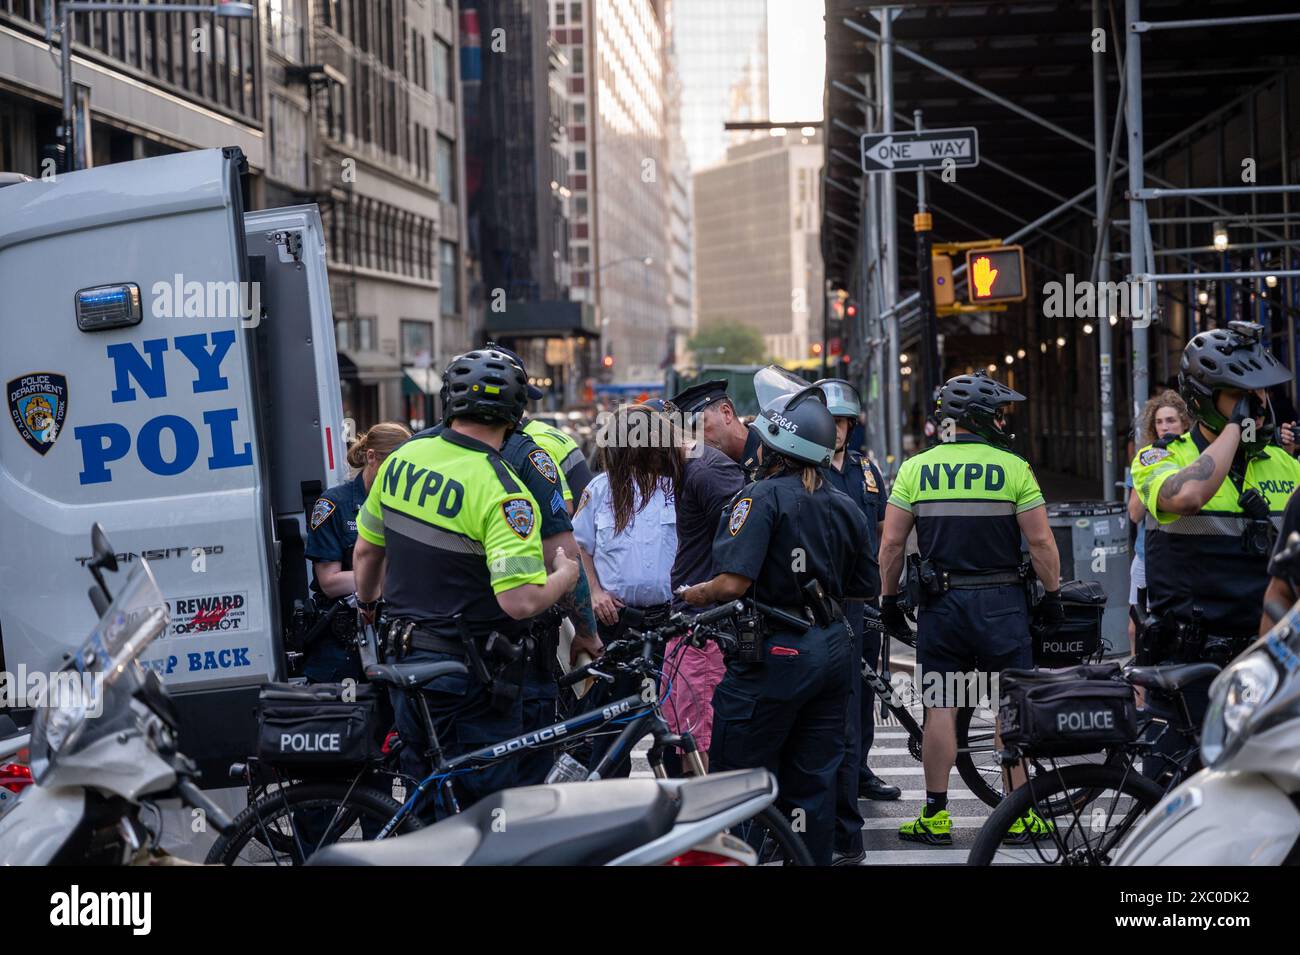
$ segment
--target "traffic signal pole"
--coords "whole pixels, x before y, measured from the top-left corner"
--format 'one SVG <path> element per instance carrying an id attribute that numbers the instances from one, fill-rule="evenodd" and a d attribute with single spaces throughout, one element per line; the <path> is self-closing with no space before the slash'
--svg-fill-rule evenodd
<path id="1" fill-rule="evenodd" d="M 939 383 L 940 365 L 937 336 L 938 332 L 933 289 L 932 252 L 932 217 L 926 206 L 925 171 L 919 169 L 916 174 L 917 182 L 917 211 L 912 220 L 916 239 L 919 290 L 923 332 L 922 337 L 923 356 L 922 410 L 926 417 L 933 413 L 933 403 Z M 922 131 L 922 111 L 914 110 L 914 128 L 918 133 Z"/>

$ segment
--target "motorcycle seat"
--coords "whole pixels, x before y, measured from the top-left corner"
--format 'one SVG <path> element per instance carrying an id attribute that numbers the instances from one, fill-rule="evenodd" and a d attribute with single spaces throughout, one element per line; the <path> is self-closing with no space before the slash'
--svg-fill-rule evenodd
<path id="1" fill-rule="evenodd" d="M 11 717 L 4 715 L 0 715 L 0 739 L 4 739 L 13 736 L 19 735 L 20 731 L 18 727 Z"/>
<path id="2" fill-rule="evenodd" d="M 1189 685 L 1213 678 L 1221 669 L 1217 664 L 1201 662 L 1182 664 L 1131 667 L 1125 671 L 1125 679 L 1133 685 L 1170 692 L 1175 692 Z"/>
<path id="3" fill-rule="evenodd" d="M 670 831 L 681 806 L 675 789 L 650 778 L 569 783 L 504 790 L 484 798 L 464 812 L 412 833 L 382 840 L 335 844 L 313 854 L 307 864 L 318 866 L 601 865 Z"/>
<path id="4" fill-rule="evenodd" d="M 404 664 L 370 664 L 365 669 L 365 675 L 371 683 L 385 683 L 399 688 L 420 686 L 429 681 L 438 677 L 452 674 L 461 675 L 468 673 L 468 669 L 463 663 L 456 661 L 442 661 Z"/>

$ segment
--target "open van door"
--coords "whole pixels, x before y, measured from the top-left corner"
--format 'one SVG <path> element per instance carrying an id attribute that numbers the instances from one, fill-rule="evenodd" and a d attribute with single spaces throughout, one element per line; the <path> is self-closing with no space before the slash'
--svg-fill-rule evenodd
<path id="1" fill-rule="evenodd" d="M 242 153 L 215 149 L 115 164 L 0 189 L 0 381 L 9 421 L 0 428 L 0 627 L 6 669 L 50 672 L 81 642 L 96 620 L 86 594 L 90 524 L 100 522 L 119 551 L 119 564 L 147 558 L 168 600 L 172 624 L 146 658 L 176 696 L 183 722 L 183 749 L 203 765 L 249 754 L 256 686 L 283 675 L 284 580 L 289 597 L 306 585 L 302 556 L 285 555 L 277 531 L 299 524 L 308 492 L 343 479 L 341 418 L 320 223 L 313 207 L 283 211 L 246 225 L 241 200 Z M 272 279 L 291 281 L 300 298 L 284 306 Z"/>

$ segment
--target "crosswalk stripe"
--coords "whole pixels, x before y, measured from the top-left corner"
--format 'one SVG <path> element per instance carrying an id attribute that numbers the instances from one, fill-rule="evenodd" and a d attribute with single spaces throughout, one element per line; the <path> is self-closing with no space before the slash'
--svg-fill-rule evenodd
<path id="1" fill-rule="evenodd" d="M 983 803 L 980 799 L 968 790 L 962 789 L 950 789 L 947 794 L 949 802 L 956 800 L 969 800 Z M 902 790 L 901 800 L 925 801 L 926 796 L 926 790 Z M 877 769 L 878 774 L 888 771 Z"/>
<path id="2" fill-rule="evenodd" d="M 919 864 L 953 865 L 966 864 L 970 850 L 938 847 L 919 847 L 915 849 L 868 850 L 864 865 Z M 1032 849 L 1005 850 L 999 856 L 999 861 L 1007 863 L 1018 862 L 1028 863 L 1040 861 Z"/>
<path id="3" fill-rule="evenodd" d="M 864 819 L 863 831 L 897 831 L 902 824 L 911 821 L 911 818 L 895 817 L 882 817 L 878 818 Z M 954 829 L 979 829 L 985 823 L 985 817 L 971 816 L 954 816 L 950 818 Z"/>

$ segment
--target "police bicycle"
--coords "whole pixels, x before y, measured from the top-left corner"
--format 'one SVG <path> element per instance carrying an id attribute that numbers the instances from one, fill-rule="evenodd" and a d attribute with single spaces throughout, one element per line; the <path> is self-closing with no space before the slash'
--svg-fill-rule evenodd
<path id="1" fill-rule="evenodd" d="M 1221 667 L 1204 662 L 1153 666 L 1082 666 L 1059 671 L 1006 671 L 1003 676 L 1014 685 L 1019 678 L 1037 686 L 1039 705 L 1049 710 L 1056 726 L 1067 730 L 1055 732 L 1040 719 L 1000 754 L 1004 767 L 1020 766 L 1028 780 L 1003 799 L 982 826 L 970 851 L 967 864 L 1109 865 L 1117 848 L 1139 820 L 1171 790 L 1199 768 L 1199 728 L 1191 717 L 1184 690 L 1213 677 Z M 1169 716 L 1148 715 L 1126 731 L 1120 706 L 1132 706 L 1133 687 L 1163 696 L 1171 705 Z M 1076 693 L 1084 705 L 1070 708 L 1070 688 L 1093 686 L 1091 702 L 1086 688 Z M 1112 732 L 1112 742 L 1088 746 L 1088 733 L 1098 740 Z M 1165 738 L 1191 740 L 1187 745 L 1161 745 Z M 1091 752 L 1101 761 L 1070 761 Z M 1083 743 L 1071 742 L 1070 731 L 1085 738 Z M 1006 717 L 1013 725 L 1025 708 Z M 1095 713 L 1114 715 L 1097 721 Z M 1104 722 L 1102 736 L 1093 728 Z"/>
<path id="2" fill-rule="evenodd" d="M 392 745 L 383 763 L 329 779 L 281 780 L 256 797 L 212 847 L 206 860 L 209 864 L 301 864 L 323 846 L 346 840 L 385 838 L 422 828 L 419 813 L 432 799 L 443 814 L 460 812 L 453 785 L 455 778 L 532 749 L 553 748 L 574 752 L 586 739 L 614 735 L 614 741 L 581 778 L 594 780 L 608 777 L 645 735 L 653 738 L 647 759 L 656 777 L 665 778 L 664 757 L 671 748 L 680 749 L 695 774 L 704 774 L 691 733 L 672 734 L 660 711 L 673 691 L 657 661 L 666 642 L 683 635 L 698 645 L 711 638 L 727 649 L 735 638 L 723 625 L 745 608 L 738 601 L 690 617 L 675 613 L 663 627 L 649 629 L 609 645 L 600 659 L 571 671 L 564 679 L 567 686 L 589 677 L 611 684 L 624 675 L 642 679 L 641 692 L 610 701 L 577 716 L 450 759 L 445 757 L 420 687 L 437 676 L 467 672 L 462 662 L 368 665 L 367 679 L 404 693 L 421 716 L 430 746 L 425 755 L 436 768 L 421 781 L 402 776 L 394 769 Z M 757 851 L 761 863 L 813 865 L 811 856 L 784 816 L 772 805 L 734 830 Z M 392 778 L 401 803 L 373 783 Z M 247 763 L 231 768 L 248 774 Z"/>
<path id="3" fill-rule="evenodd" d="M 956 714 L 957 747 L 956 768 L 960 777 L 974 795 L 989 806 L 997 806 L 1003 797 L 1003 772 L 995 743 L 995 714 L 987 707 L 960 707 Z M 869 605 L 864 608 L 863 626 L 881 633 L 884 658 L 883 672 L 877 672 L 867 660 L 862 661 L 861 677 L 866 690 L 872 691 L 880 702 L 881 718 L 896 721 L 908 734 L 907 752 L 917 762 L 922 761 L 923 709 L 914 684 L 895 682 L 890 671 L 888 647 L 891 636 L 914 650 L 916 646 L 916 634 L 892 635 L 885 628 L 876 609 Z"/>

